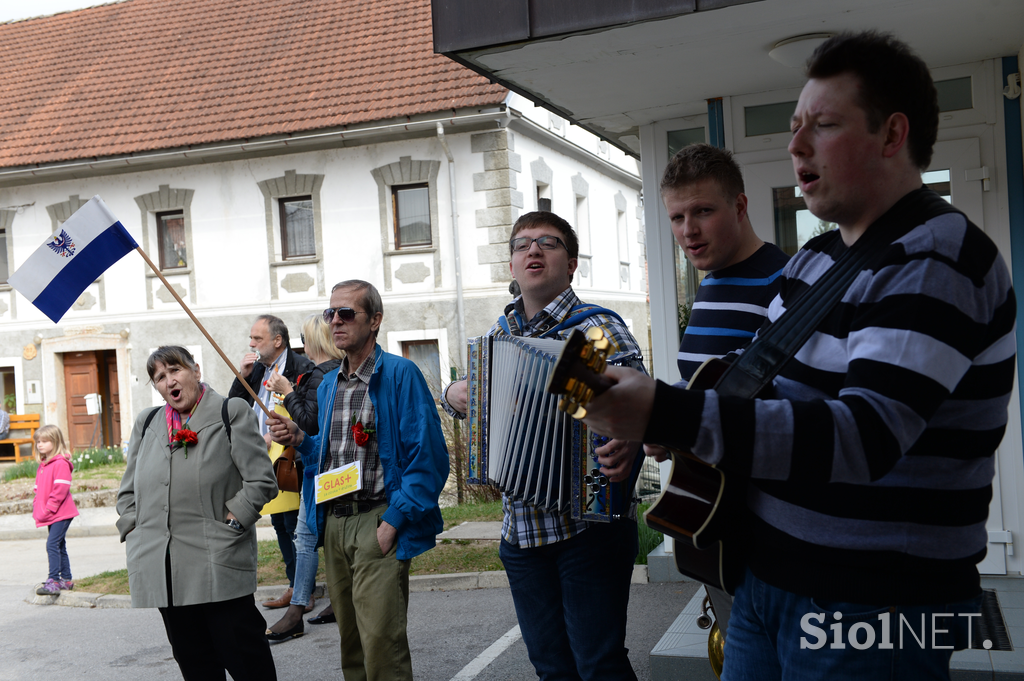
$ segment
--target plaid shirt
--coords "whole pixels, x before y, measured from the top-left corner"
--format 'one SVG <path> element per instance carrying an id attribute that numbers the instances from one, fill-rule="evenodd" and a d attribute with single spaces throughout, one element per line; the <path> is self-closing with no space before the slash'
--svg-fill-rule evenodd
<path id="1" fill-rule="evenodd" d="M 367 399 L 369 383 L 375 366 L 375 356 L 372 352 L 355 371 L 351 374 L 347 356 L 343 361 L 338 374 L 338 392 L 335 400 L 330 436 L 330 459 L 325 458 L 323 471 L 359 460 L 361 470 L 361 489 L 353 494 L 351 499 L 380 501 L 385 498 L 383 469 L 380 460 L 376 433 L 370 434 L 369 441 L 363 446 L 357 445 L 351 429 L 356 422 L 361 422 L 366 429 L 375 429 L 376 419 L 372 401 Z"/>
<path id="2" fill-rule="evenodd" d="M 532 548 L 567 539 L 586 529 L 588 522 L 574 520 L 570 514 L 549 513 L 503 496 L 503 518 L 502 535 L 507 542 L 526 548 Z M 570 286 L 527 322 L 521 297 L 517 298 L 505 308 L 505 317 L 514 336 L 538 337 L 570 316 L 571 309 L 582 303 Z M 557 338 L 564 340 L 577 328 L 583 329 L 596 326 L 602 328 L 613 347 L 609 353 L 609 360 L 631 355 L 637 358 L 631 365 L 643 372 L 640 348 L 629 330 L 616 317 L 598 313 L 586 318 L 576 326 L 559 331 Z M 442 399 L 442 405 L 446 412 L 457 418 L 466 418 L 457 412 Z M 486 335 L 496 335 L 505 333 L 500 324 L 495 324 Z"/>

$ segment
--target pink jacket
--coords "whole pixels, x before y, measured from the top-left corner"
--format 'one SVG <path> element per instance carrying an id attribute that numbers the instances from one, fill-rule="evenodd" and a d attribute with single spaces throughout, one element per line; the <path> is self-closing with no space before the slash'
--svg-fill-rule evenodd
<path id="1" fill-rule="evenodd" d="M 55 455 L 39 465 L 36 475 L 35 496 L 33 503 L 33 514 L 37 527 L 49 526 L 55 522 L 75 517 L 79 514 L 70 492 L 73 467 L 69 459 L 62 455 Z"/>

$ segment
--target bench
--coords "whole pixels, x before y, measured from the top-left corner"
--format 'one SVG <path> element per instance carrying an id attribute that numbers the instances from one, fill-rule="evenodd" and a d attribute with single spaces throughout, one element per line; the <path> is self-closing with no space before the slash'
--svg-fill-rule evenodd
<path id="1" fill-rule="evenodd" d="M 16 462 L 29 459 L 21 455 L 20 445 L 31 444 L 33 457 L 35 453 L 34 434 L 40 426 L 40 414 L 28 414 L 24 415 L 10 414 L 10 436 L 16 431 L 29 431 L 28 437 L 10 437 L 0 440 L 0 444 L 13 444 L 13 455 L 5 454 L 0 454 L 0 460 L 12 460 Z"/>

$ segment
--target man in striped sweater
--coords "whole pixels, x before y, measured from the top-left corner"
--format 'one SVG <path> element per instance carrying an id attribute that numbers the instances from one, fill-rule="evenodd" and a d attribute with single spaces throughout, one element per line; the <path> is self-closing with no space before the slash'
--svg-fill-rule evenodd
<path id="1" fill-rule="evenodd" d="M 706 359 L 723 356 L 750 343 L 766 318 L 768 306 L 779 290 L 780 274 L 789 257 L 774 244 L 767 244 L 755 234 L 747 213 L 747 203 L 741 171 L 729 151 L 701 143 L 687 146 L 675 154 L 665 169 L 661 184 L 661 196 L 670 220 L 674 237 L 693 267 L 706 272 L 696 294 L 678 356 L 678 366 L 684 385 Z"/>
<path id="2" fill-rule="evenodd" d="M 809 242 L 785 267 L 781 291 L 768 312 L 772 324 L 868 230 L 879 229 L 892 238 L 873 265 L 863 271 L 775 380 L 771 396 L 757 401 L 720 397 L 713 391 L 685 391 L 610 368 L 618 384 L 588 406 L 588 423 L 601 433 L 685 449 L 736 478 L 748 478 L 746 501 L 753 517 L 746 575 L 736 594 L 727 639 L 723 679 L 946 679 L 952 649 L 968 646 L 969 623 L 979 610 L 980 580 L 976 564 L 985 556 L 995 450 L 1005 430 L 1015 362 L 1015 301 L 1007 268 L 996 247 L 981 230 L 922 185 L 920 172 L 929 165 L 938 125 L 937 95 L 926 65 L 892 36 L 865 33 L 837 35 L 821 46 L 808 62 L 808 78 L 794 114 L 791 150 L 796 176 L 811 213 L 840 227 Z"/>

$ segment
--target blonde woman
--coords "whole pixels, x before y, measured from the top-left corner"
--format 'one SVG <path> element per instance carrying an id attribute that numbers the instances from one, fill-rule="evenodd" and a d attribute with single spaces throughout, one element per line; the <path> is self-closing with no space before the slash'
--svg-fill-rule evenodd
<path id="1" fill-rule="evenodd" d="M 299 376 L 294 388 L 282 375 L 275 373 L 266 381 L 269 388 L 284 395 L 284 405 L 291 417 L 305 433 L 312 435 L 319 433 L 318 416 L 317 389 L 327 373 L 340 366 L 345 354 L 334 345 L 330 327 L 324 320 L 321 313 L 309 315 L 303 322 L 301 337 L 306 355 L 316 365 L 313 369 Z M 311 534 L 306 523 L 304 504 L 300 504 L 299 514 L 294 542 L 296 557 L 294 586 L 289 607 L 280 620 L 266 631 L 270 641 L 281 641 L 304 634 L 303 615 L 307 610 L 315 584 L 315 577 L 318 567 L 317 538 Z M 312 624 L 330 623 L 335 621 L 332 607 L 328 606 L 318 615 L 309 619 Z M 300 471 L 303 494 L 313 493 L 305 484 L 306 476 Z"/>

